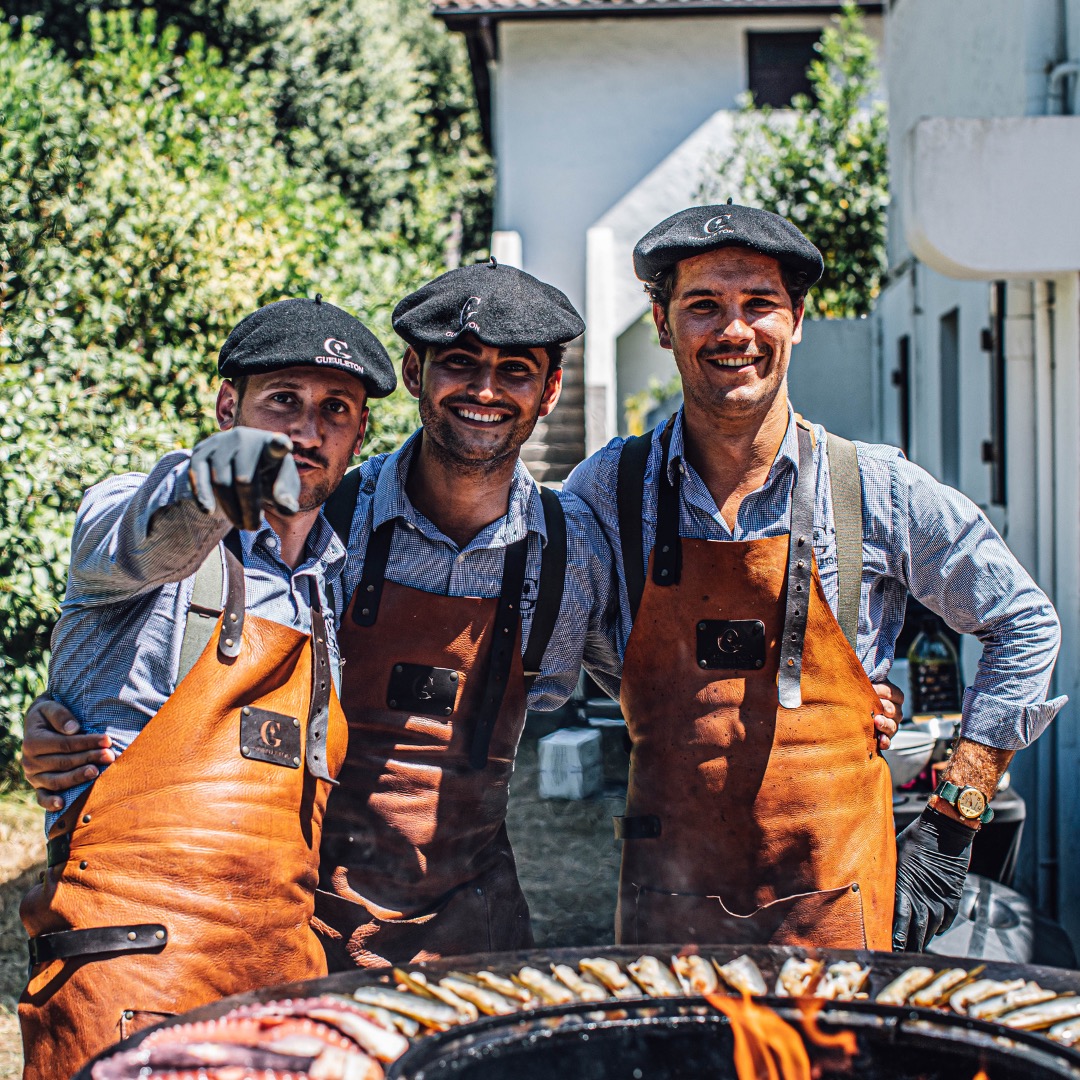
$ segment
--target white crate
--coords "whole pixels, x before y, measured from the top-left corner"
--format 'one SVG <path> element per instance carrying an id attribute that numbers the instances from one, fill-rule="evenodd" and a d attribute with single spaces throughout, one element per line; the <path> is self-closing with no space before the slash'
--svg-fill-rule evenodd
<path id="1" fill-rule="evenodd" d="M 539 766 L 539 793 L 541 798 L 583 799 L 600 791 L 603 785 L 603 766 L 600 731 L 589 728 L 564 728 L 540 739 L 538 744 Z"/>

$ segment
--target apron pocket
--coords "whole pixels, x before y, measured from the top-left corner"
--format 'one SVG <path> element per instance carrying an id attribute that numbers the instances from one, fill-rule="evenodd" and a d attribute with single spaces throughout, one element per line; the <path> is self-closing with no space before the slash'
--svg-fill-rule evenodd
<path id="1" fill-rule="evenodd" d="M 120 1039 L 124 1040 L 141 1031 L 178 1015 L 177 1013 L 135 1009 L 126 1009 L 122 1012 L 119 1024 Z"/>
<path id="2" fill-rule="evenodd" d="M 856 883 L 832 889 L 797 894 L 774 901 L 747 915 L 738 915 L 728 909 L 719 896 L 669 892 L 646 886 L 636 886 L 635 911 L 636 943 L 678 943 L 803 945 L 862 950 L 866 945 L 861 893 Z"/>

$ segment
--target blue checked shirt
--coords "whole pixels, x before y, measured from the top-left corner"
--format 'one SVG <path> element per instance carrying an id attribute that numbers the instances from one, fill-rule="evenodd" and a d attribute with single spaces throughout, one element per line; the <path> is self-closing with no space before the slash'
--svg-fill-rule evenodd
<path id="1" fill-rule="evenodd" d="M 110 478 L 87 490 L 75 522 L 67 591 L 53 636 L 48 693 L 73 713 L 87 733 L 109 733 L 115 751 L 123 752 L 176 688 L 181 645 L 197 567 L 233 527 L 222 513 L 205 514 L 194 504 L 188 479 L 188 453 L 168 453 L 148 475 L 130 473 Z M 345 549 L 321 514 L 309 535 L 301 564 L 293 571 L 280 559 L 280 540 L 266 523 L 256 532 L 241 532 L 248 613 L 309 633 L 311 588 L 320 588 L 324 609 L 339 619 L 342 610 Z M 335 681 L 340 660 L 332 622 L 328 617 L 328 644 Z M 86 782 L 63 793 L 65 810 L 90 784 Z M 63 811 L 48 814 L 48 828 Z"/>
<path id="2" fill-rule="evenodd" d="M 964 692 L 962 735 L 995 748 L 1016 749 L 1030 744 L 1045 728 L 1068 699 L 1044 700 L 1061 639 L 1059 624 L 1051 603 L 1016 560 L 980 509 L 962 494 L 937 482 L 894 447 L 859 443 L 858 450 L 863 496 L 863 567 L 856 652 L 871 681 L 882 681 L 890 670 L 909 592 L 958 632 L 977 635 L 984 648 L 973 685 Z M 683 413 L 679 410 L 672 435 L 668 475 L 681 468 L 680 535 L 692 539 L 748 541 L 789 532 L 790 496 L 799 469 L 794 415 L 764 485 L 743 499 L 734 528 L 729 529 L 699 475 L 684 460 Z M 564 486 L 589 503 L 612 543 L 619 579 L 620 616 L 615 630 L 618 655 L 624 656 L 631 625 L 618 528 L 616 481 L 622 439 L 616 439 L 576 468 Z M 835 614 L 837 602 L 837 562 L 824 429 L 817 425 L 813 460 L 816 488 L 814 547 L 824 592 Z M 656 538 L 657 477 L 662 455 L 658 427 L 647 463 L 643 512 L 643 551 L 646 561 Z"/>
<path id="3" fill-rule="evenodd" d="M 512 478 L 507 514 L 486 527 L 464 547 L 459 547 L 413 506 L 404 490 L 412 457 L 422 432 L 417 432 L 397 452 L 368 459 L 361 467 L 363 476 L 349 539 L 345 575 L 346 595 L 352 595 L 362 575 L 364 555 L 373 531 L 389 519 L 396 521 L 386 572 L 388 581 L 441 596 L 493 598 L 500 595 L 505 548 L 529 534 L 522 607 L 522 652 L 526 648 L 531 627 L 546 528 L 538 488 L 525 466 L 519 460 Z M 585 503 L 575 497 L 559 493 L 567 524 L 567 569 L 560 613 L 528 698 L 529 708 L 551 711 L 565 702 L 576 686 L 583 658 L 602 675 L 619 672 L 621 663 L 613 647 L 610 602 L 614 590 L 610 546 Z"/>

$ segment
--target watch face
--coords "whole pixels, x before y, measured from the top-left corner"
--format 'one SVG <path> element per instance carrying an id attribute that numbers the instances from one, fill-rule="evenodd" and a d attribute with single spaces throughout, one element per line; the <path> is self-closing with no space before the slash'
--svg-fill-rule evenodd
<path id="1" fill-rule="evenodd" d="M 960 814 L 966 818 L 973 819 L 980 817 L 986 808 L 986 799 L 980 791 L 972 787 L 965 787 L 958 796 L 955 805 Z"/>

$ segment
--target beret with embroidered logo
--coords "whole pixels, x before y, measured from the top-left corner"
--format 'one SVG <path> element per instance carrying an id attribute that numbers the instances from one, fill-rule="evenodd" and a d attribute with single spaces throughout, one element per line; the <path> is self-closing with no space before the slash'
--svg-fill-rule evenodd
<path id="1" fill-rule="evenodd" d="M 787 269 L 803 275 L 806 287 L 813 285 L 821 276 L 824 266 L 820 252 L 792 222 L 778 215 L 758 208 L 730 204 L 697 206 L 678 212 L 655 226 L 635 246 L 633 255 L 635 274 L 644 282 L 654 282 L 679 261 L 726 246 L 741 246 L 774 258 Z"/>
<path id="2" fill-rule="evenodd" d="M 402 338 L 413 346 L 452 344 L 460 336 L 471 334 L 487 345 L 498 347 L 518 346 L 545 347 L 567 343 L 584 332 L 584 323 L 569 299 L 558 289 L 514 267 L 498 264 L 492 259 L 485 263 L 469 265 L 448 272 L 428 283 L 399 302 L 392 314 L 393 327 Z"/>
<path id="3" fill-rule="evenodd" d="M 266 305 L 245 318 L 232 330 L 219 353 L 218 374 L 226 378 L 259 374 L 296 366 L 312 366 L 343 371 L 360 378 L 371 398 L 386 397 L 396 386 L 394 367 L 385 348 L 375 335 L 356 317 L 317 296 L 313 299 L 286 299 Z"/>

